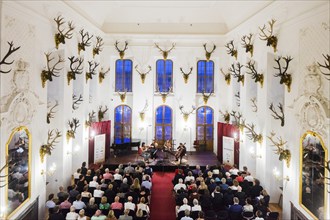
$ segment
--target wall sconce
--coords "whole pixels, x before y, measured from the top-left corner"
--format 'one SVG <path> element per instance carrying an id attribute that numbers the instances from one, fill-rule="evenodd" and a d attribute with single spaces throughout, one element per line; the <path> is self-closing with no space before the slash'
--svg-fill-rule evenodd
<path id="1" fill-rule="evenodd" d="M 49 176 L 53 176 L 56 170 L 56 165 L 57 164 L 53 163 L 52 164 L 48 171 L 45 171 L 43 168 L 41 171 L 41 175 L 47 174 Z"/>
<path id="2" fill-rule="evenodd" d="M 280 181 L 281 180 L 289 181 L 290 180 L 289 176 L 281 177 L 281 175 L 278 169 L 276 168 L 278 167 L 274 167 L 273 172 L 273 176 L 274 176 L 276 180 Z"/>
<path id="3" fill-rule="evenodd" d="M 249 151 L 251 156 L 251 157 L 256 158 L 262 158 L 262 155 L 261 154 L 257 154 L 254 149 L 253 147 L 250 147 Z"/>

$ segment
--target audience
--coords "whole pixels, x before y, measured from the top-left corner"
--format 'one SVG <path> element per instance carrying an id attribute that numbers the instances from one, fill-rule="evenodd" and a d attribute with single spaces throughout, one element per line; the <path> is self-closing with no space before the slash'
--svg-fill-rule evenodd
<path id="1" fill-rule="evenodd" d="M 79 216 L 78 213 L 75 212 L 75 210 L 76 210 L 74 206 L 72 205 L 70 208 L 70 212 L 68 213 L 67 214 L 65 219 L 68 220 L 76 220 L 78 217 Z"/>

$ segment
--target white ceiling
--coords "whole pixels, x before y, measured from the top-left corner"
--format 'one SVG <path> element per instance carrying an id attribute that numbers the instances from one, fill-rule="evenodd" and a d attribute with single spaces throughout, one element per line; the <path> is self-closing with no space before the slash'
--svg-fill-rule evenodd
<path id="1" fill-rule="evenodd" d="M 65 1 L 66 4 L 90 21 L 104 32 L 110 34 L 124 33 L 135 34 L 225 34 L 246 20 L 272 3 L 274 0 L 262 0 L 253 1 L 249 0 L 231 1 L 224 1 L 220 0 L 216 1 L 177 1 L 173 0 L 169 1 L 152 0 L 146 1 L 139 1 L 135 0 L 131 1 L 114 1 L 104 0 L 100 1 L 82 0 L 76 1 Z"/>

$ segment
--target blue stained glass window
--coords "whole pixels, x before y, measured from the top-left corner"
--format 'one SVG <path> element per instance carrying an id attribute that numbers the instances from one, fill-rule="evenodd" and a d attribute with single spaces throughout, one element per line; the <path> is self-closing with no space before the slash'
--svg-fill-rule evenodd
<path id="1" fill-rule="evenodd" d="M 132 92 L 132 68 L 133 64 L 131 60 L 125 59 L 120 59 L 116 61 L 116 72 L 115 91 L 118 92 L 123 92 L 127 91 L 128 92 Z"/>
<path id="2" fill-rule="evenodd" d="M 170 107 L 163 105 L 164 106 L 159 106 L 156 110 L 156 114 L 155 137 L 156 141 L 160 144 L 162 144 L 167 140 L 172 140 L 172 110 Z"/>
<path id="3" fill-rule="evenodd" d="M 173 71 L 173 62 L 174 61 L 166 59 L 168 60 L 157 60 L 156 65 L 156 69 L 157 79 L 156 86 L 158 86 L 160 92 L 168 92 L 170 87 L 172 87 Z"/>
<path id="4" fill-rule="evenodd" d="M 213 61 L 199 60 L 197 64 L 197 92 L 200 93 L 204 92 L 206 93 L 210 93 L 214 91 L 214 63 Z"/>
<path id="5" fill-rule="evenodd" d="M 115 114 L 114 119 L 115 117 L 114 128 L 114 140 L 115 144 L 126 143 L 131 141 L 131 128 L 132 112 L 130 107 L 126 105 L 120 105 L 115 108 Z"/>
<path id="6" fill-rule="evenodd" d="M 213 109 L 207 106 L 202 106 L 197 109 L 197 118 L 196 123 L 197 121 L 196 127 L 197 139 L 199 140 L 208 141 L 212 141 L 213 139 Z"/>

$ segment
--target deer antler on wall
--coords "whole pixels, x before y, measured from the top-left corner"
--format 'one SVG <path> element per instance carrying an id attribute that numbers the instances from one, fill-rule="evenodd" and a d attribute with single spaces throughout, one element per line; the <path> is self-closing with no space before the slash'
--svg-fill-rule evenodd
<path id="1" fill-rule="evenodd" d="M 250 60 L 245 67 L 249 70 L 250 70 L 250 72 L 246 72 L 246 73 L 251 75 L 252 77 L 252 79 L 254 79 L 256 83 L 259 82 L 261 86 L 261 88 L 263 87 L 264 77 L 265 76 L 261 73 L 259 74 L 256 69 L 255 66 L 255 62 L 251 60 Z"/>
<path id="2" fill-rule="evenodd" d="M 272 20 L 268 22 L 269 26 L 270 29 L 266 29 L 266 25 L 263 26 L 263 28 L 259 28 L 261 32 L 259 35 L 261 40 L 267 41 L 267 46 L 272 46 L 275 53 L 277 50 L 277 44 L 278 40 L 276 36 L 274 35 L 273 34 L 273 27 L 276 20 L 272 19 Z M 268 33 L 268 34 L 265 32 L 266 30 Z"/>
<path id="3" fill-rule="evenodd" d="M 151 66 L 149 64 L 148 69 L 149 70 L 145 72 L 141 72 L 138 68 L 138 64 L 137 66 L 136 64 L 135 69 L 139 74 L 142 82 L 142 84 L 144 84 L 146 76 L 151 70 Z"/>
<path id="4" fill-rule="evenodd" d="M 118 94 L 122 102 L 125 102 L 127 91 L 127 89 L 125 89 L 124 92 L 117 91 Z"/>
<path id="5" fill-rule="evenodd" d="M 99 65 L 99 63 L 91 61 L 88 61 L 89 66 L 89 70 L 90 71 L 86 72 L 86 84 L 88 81 L 88 79 L 92 79 L 94 77 L 92 76 L 97 74 L 96 69 Z"/>
<path id="6" fill-rule="evenodd" d="M 8 66 L 12 64 L 13 64 L 14 60 L 10 62 L 5 60 L 10 56 L 10 55 L 19 49 L 20 49 L 20 46 L 15 48 L 14 45 L 13 41 L 11 42 L 6 42 L 9 44 L 9 48 L 6 54 L 2 59 L 0 62 L 0 73 L 2 73 L 6 74 L 10 72 L 12 70 L 10 69 L 6 71 L 1 68 L 1 65 L 8 65 Z"/>
<path id="7" fill-rule="evenodd" d="M 53 80 L 52 76 L 57 77 L 61 76 L 59 74 L 63 67 L 61 68 L 56 67 L 65 61 L 64 60 L 59 54 L 58 56 L 58 60 L 54 65 L 53 63 L 52 68 L 50 65 L 51 61 L 52 61 L 56 58 L 51 58 L 51 54 L 53 53 L 45 53 L 46 58 L 47 62 L 47 70 L 42 70 L 41 75 L 42 87 L 44 88 L 47 80 L 51 81 Z"/>
<path id="8" fill-rule="evenodd" d="M 73 103 L 72 101 L 72 108 L 73 110 L 77 110 L 79 105 L 80 105 L 83 100 L 83 96 L 80 94 L 78 98 L 75 94 L 73 94 L 72 99 Z"/>
<path id="9" fill-rule="evenodd" d="M 55 34 L 55 40 L 56 48 L 57 50 L 60 43 L 65 44 L 65 39 L 71 39 L 73 34 L 74 27 L 72 21 L 68 22 L 68 29 L 65 33 L 65 28 L 63 29 L 61 29 L 61 26 L 65 23 L 64 18 L 60 15 L 56 18 L 54 18 L 55 23 L 56 21 L 58 33 Z"/>
<path id="10" fill-rule="evenodd" d="M 246 133 L 248 138 L 254 142 L 259 142 L 261 144 L 263 140 L 263 138 L 262 134 L 255 133 L 257 132 L 254 130 L 255 126 L 253 123 L 251 125 L 247 124 L 244 125 L 244 126 L 246 129 Z"/>
<path id="11" fill-rule="evenodd" d="M 120 58 L 123 59 L 125 54 L 125 52 L 128 48 L 128 43 L 126 40 L 125 43 L 124 49 L 119 49 L 118 46 L 119 42 L 117 40 L 115 43 L 115 47 L 116 49 L 119 53 Z"/>
<path id="12" fill-rule="evenodd" d="M 50 119 L 53 118 L 54 118 L 54 114 L 57 113 L 53 110 L 58 106 L 59 106 L 57 99 L 55 102 L 55 105 L 50 108 L 49 112 L 47 112 L 47 123 L 50 124 Z"/>
<path id="13" fill-rule="evenodd" d="M 237 54 L 238 56 L 237 48 L 236 50 L 233 42 L 235 41 L 231 40 L 230 42 L 225 45 L 225 46 L 227 49 L 227 54 L 232 55 L 230 56 L 235 57 L 236 61 L 237 59 Z"/>
<path id="14" fill-rule="evenodd" d="M 91 126 L 92 123 L 95 117 L 95 113 L 97 112 L 93 111 L 90 113 L 88 113 L 88 120 L 85 121 L 85 126 L 86 128 Z"/>
<path id="15" fill-rule="evenodd" d="M 245 119 L 243 119 L 242 114 L 239 112 L 238 111 L 236 115 L 236 111 L 233 111 L 229 114 L 234 117 L 234 122 L 233 124 L 237 126 L 240 130 L 242 133 L 243 131 L 243 130 L 245 126 Z"/>
<path id="16" fill-rule="evenodd" d="M 230 85 L 231 80 L 231 76 L 230 72 L 226 73 L 225 74 L 222 68 L 220 68 L 220 70 L 224 77 L 227 84 L 228 85 Z"/>
<path id="17" fill-rule="evenodd" d="M 174 43 L 172 43 L 172 47 L 170 49 L 166 50 L 161 49 L 159 45 L 156 43 L 155 42 L 155 47 L 159 49 L 163 56 L 164 60 L 166 60 L 168 56 L 172 49 L 173 50 L 174 49 L 176 44 Z"/>
<path id="18" fill-rule="evenodd" d="M 253 34 L 251 33 L 248 35 L 244 35 L 241 39 L 243 48 L 245 48 L 246 53 L 250 53 L 251 57 L 253 57 L 253 53 L 254 47 L 252 41 L 251 43 Z"/>
<path id="19" fill-rule="evenodd" d="M 167 92 L 160 92 L 159 87 L 157 84 L 157 90 L 156 91 L 161 95 L 163 103 L 167 102 L 166 101 L 167 96 L 169 95 L 172 90 L 172 87 L 169 87 Z"/>
<path id="20" fill-rule="evenodd" d="M 289 149 L 285 149 L 285 144 L 286 146 L 287 141 L 283 141 L 282 138 L 282 137 L 277 138 L 277 141 L 274 140 L 274 138 L 276 134 L 275 132 L 271 132 L 270 136 L 267 136 L 269 140 L 273 143 L 273 146 L 277 147 L 277 150 L 274 152 L 279 155 L 279 159 L 280 161 L 285 160 L 287 164 L 288 169 L 290 165 L 291 156 L 291 153 Z"/>
<path id="21" fill-rule="evenodd" d="M 189 115 L 193 113 L 196 109 L 196 107 L 194 106 L 192 106 L 192 110 L 190 111 L 185 111 L 183 110 L 184 106 L 182 105 L 180 105 L 179 108 L 180 110 L 183 115 L 184 120 L 187 121 L 189 117 Z"/>
<path id="22" fill-rule="evenodd" d="M 213 49 L 210 51 L 207 50 L 207 44 L 206 43 L 204 44 L 203 45 L 205 52 L 206 60 L 209 61 L 213 52 L 215 51 L 216 47 L 215 43 L 214 45 L 213 43 Z"/>
<path id="23" fill-rule="evenodd" d="M 103 120 L 104 116 L 108 109 L 108 108 L 105 104 L 105 110 L 102 110 L 102 106 L 99 107 L 98 116 L 99 123 L 100 122 Z"/>
<path id="24" fill-rule="evenodd" d="M 67 130 L 66 136 L 67 140 L 68 143 L 71 138 L 75 138 L 76 130 L 79 126 L 80 126 L 79 121 L 77 118 L 73 118 L 71 122 L 69 119 L 68 124 L 70 128 L 71 129 Z"/>
<path id="25" fill-rule="evenodd" d="M 106 74 L 110 72 L 110 67 L 106 70 L 104 72 L 104 68 L 102 67 L 99 73 L 99 81 L 100 85 L 103 81 L 103 79 L 105 79 L 105 76 L 108 75 Z"/>
<path id="26" fill-rule="evenodd" d="M 48 135 L 47 144 L 44 144 L 41 146 L 39 151 L 42 164 L 44 161 L 44 157 L 47 155 L 51 155 L 51 151 L 54 149 L 54 145 L 59 142 L 57 140 L 57 139 L 62 136 L 60 132 L 56 129 L 57 130 L 52 129 L 54 130 L 48 131 Z M 52 132 L 56 131 L 55 132 L 55 133 Z"/>
<path id="27" fill-rule="evenodd" d="M 236 99 L 236 104 L 239 108 L 240 106 L 240 92 L 238 91 L 234 96 Z"/>
<path id="28" fill-rule="evenodd" d="M 189 75 L 192 74 L 193 67 L 190 67 L 190 71 L 187 73 L 184 72 L 182 67 L 180 67 L 180 70 L 182 74 L 185 84 L 187 84 L 188 83 Z"/>
<path id="29" fill-rule="evenodd" d="M 205 91 L 204 89 L 202 93 L 203 97 L 203 99 L 205 106 L 207 104 L 208 100 L 213 93 L 213 89 L 208 95 Z"/>
<path id="30" fill-rule="evenodd" d="M 252 110 L 253 112 L 257 112 L 258 111 L 257 102 L 256 104 L 257 100 L 256 97 L 251 98 L 250 100 L 252 103 L 251 107 L 254 108 Z"/>
<path id="31" fill-rule="evenodd" d="M 76 74 L 82 74 L 83 72 L 83 68 L 82 63 L 83 65 L 84 59 L 82 58 L 75 58 L 73 55 L 72 57 L 68 57 L 68 58 L 70 61 L 70 71 L 67 73 L 68 85 L 70 85 L 70 81 L 73 79 L 74 80 L 76 80 Z M 75 68 L 74 66 L 75 64 Z"/>
<path id="32" fill-rule="evenodd" d="M 287 73 L 287 72 L 289 65 L 290 61 L 294 60 L 293 59 L 293 58 L 289 56 L 285 57 L 278 56 L 280 57 L 276 58 L 275 59 L 276 64 L 277 62 L 278 67 L 274 67 L 274 69 L 278 70 L 280 72 L 273 75 L 276 77 L 280 77 L 280 84 L 282 84 L 284 83 L 287 87 L 289 93 L 291 89 L 292 78 L 291 74 Z M 281 67 L 281 61 L 282 57 L 286 63 L 284 67 Z"/>
<path id="33" fill-rule="evenodd" d="M 93 48 L 93 57 L 94 59 L 95 55 L 99 55 L 99 54 L 102 50 L 103 48 L 102 47 L 104 44 L 103 40 L 100 36 L 96 36 L 96 43 L 94 47 Z"/>
<path id="34" fill-rule="evenodd" d="M 90 40 L 92 39 L 93 35 L 89 36 L 89 33 L 86 31 L 84 34 L 84 29 L 81 29 L 79 33 L 80 33 L 81 37 L 81 41 L 82 42 L 78 43 L 78 53 L 80 56 L 80 52 L 81 50 L 85 51 L 85 48 L 90 46 L 91 44 Z"/>
<path id="35" fill-rule="evenodd" d="M 220 109 L 219 111 L 222 117 L 227 124 L 230 122 L 230 113 L 226 110 L 224 114 Z"/>
<path id="36" fill-rule="evenodd" d="M 142 110 L 142 111 L 139 112 L 139 114 L 141 121 L 144 121 L 145 117 L 145 112 L 147 111 L 148 107 L 148 101 L 147 99 L 144 107 Z"/>
<path id="37" fill-rule="evenodd" d="M 234 62 L 228 70 L 232 73 L 230 74 L 235 78 L 237 78 L 237 83 L 242 82 L 242 86 L 244 86 L 244 75 L 245 74 L 241 73 L 241 68 L 242 70 L 243 65 L 241 65 L 238 61 L 235 68 L 235 64 Z"/>
<path id="38" fill-rule="evenodd" d="M 284 111 L 282 103 L 279 103 L 278 107 L 280 111 L 279 113 L 276 111 L 274 106 L 272 102 L 269 107 L 269 109 L 275 114 L 272 114 L 273 118 L 278 120 L 278 118 L 281 122 L 281 125 L 283 128 L 285 120 L 283 119 L 285 119 L 284 115 Z"/>
<path id="39" fill-rule="evenodd" d="M 321 73 L 324 75 L 326 76 L 324 77 L 328 80 L 330 80 L 330 78 L 326 78 L 330 76 L 330 55 L 327 54 L 327 55 L 322 54 L 323 58 L 324 56 L 325 62 L 324 60 L 324 65 L 322 65 L 318 62 L 317 62 L 320 68 Z M 323 72 L 321 68 L 325 69 L 324 70 L 324 71 L 328 70 L 328 74 L 327 72 Z"/>

